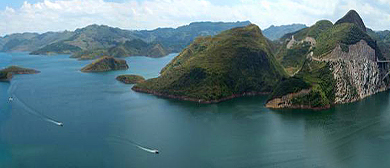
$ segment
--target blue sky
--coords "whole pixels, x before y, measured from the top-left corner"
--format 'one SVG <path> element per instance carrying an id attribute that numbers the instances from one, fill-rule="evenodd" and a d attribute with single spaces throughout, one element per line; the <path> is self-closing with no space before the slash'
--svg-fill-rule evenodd
<path id="1" fill-rule="evenodd" d="M 0 36 L 13 33 L 24 32 L 39 32 L 73 30 L 92 24 L 102 24 L 125 29 L 152 29 L 160 27 L 176 27 L 196 21 L 243 21 L 248 20 L 264 29 L 272 25 L 280 25 L 296 23 L 302 23 L 308 25 L 313 25 L 317 20 L 326 19 L 334 22 L 351 9 L 356 9 L 363 19 L 367 27 L 373 28 L 375 30 L 381 30 L 390 29 L 390 0 L 329 0 L 325 1 L 321 0 L 11 0 L 2 0 L 0 3 Z"/>

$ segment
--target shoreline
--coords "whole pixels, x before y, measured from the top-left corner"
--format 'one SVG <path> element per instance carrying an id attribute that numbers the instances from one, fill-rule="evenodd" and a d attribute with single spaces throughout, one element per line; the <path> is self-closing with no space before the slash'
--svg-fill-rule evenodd
<path id="1" fill-rule="evenodd" d="M 211 104 L 218 103 L 236 98 L 242 97 L 249 96 L 266 95 L 271 93 L 269 92 L 245 92 L 240 94 L 236 94 L 230 95 L 230 96 L 215 100 L 206 100 L 188 97 L 186 96 L 178 96 L 161 93 L 153 90 L 147 89 L 143 89 L 135 87 L 131 87 L 132 90 L 137 92 L 150 94 L 161 97 L 179 100 L 186 101 L 196 102 L 202 104 Z"/>

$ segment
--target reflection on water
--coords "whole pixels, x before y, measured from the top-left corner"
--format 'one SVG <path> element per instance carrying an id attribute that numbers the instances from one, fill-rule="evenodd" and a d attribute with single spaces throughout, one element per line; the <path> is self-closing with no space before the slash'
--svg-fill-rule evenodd
<path id="1" fill-rule="evenodd" d="M 158 76 L 159 70 L 176 55 L 156 59 L 143 57 L 126 58 L 130 66 L 130 70 L 101 73 L 80 73 L 78 69 L 91 62 L 71 60 L 65 55 L 50 57 L 28 55 L 24 53 L 0 53 L 0 67 L 14 64 L 41 70 L 40 74 L 16 76 L 11 83 L 0 83 L 0 103 L 1 107 L 0 122 L 0 167 L 20 168 L 25 167 L 171 167 L 388 167 L 390 155 L 390 109 L 388 92 L 384 92 L 355 103 L 340 105 L 326 111 L 294 110 L 270 110 L 264 107 L 267 96 L 244 97 L 216 104 L 207 105 L 161 98 L 152 95 L 133 92 L 130 85 L 122 84 L 114 79 L 119 74 L 138 74 L 149 78 Z M 17 83 L 18 87 L 15 92 L 28 106 L 46 115 L 66 123 L 63 128 L 42 121 L 24 112 L 21 106 L 10 106 L 7 102 L 7 89 Z M 125 137 L 144 146 L 156 148 L 161 152 L 159 155 L 151 154 L 135 148 L 131 143 L 122 143 L 111 139 L 116 136 Z M 9 59 L 13 55 L 12 61 L 1 61 Z"/>

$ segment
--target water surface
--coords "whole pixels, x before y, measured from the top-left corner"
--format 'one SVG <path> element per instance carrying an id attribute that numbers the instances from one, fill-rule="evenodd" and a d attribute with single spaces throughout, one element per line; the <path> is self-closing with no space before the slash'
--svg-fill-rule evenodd
<path id="1" fill-rule="evenodd" d="M 355 103 L 340 106 L 324 111 L 290 110 L 269 110 L 263 106 L 268 96 L 262 96 L 238 98 L 217 104 L 203 105 L 195 103 L 161 98 L 151 95 L 131 91 L 132 85 L 126 85 L 114 80 L 118 74 L 137 74 L 149 78 L 156 77 L 160 71 L 176 54 L 161 58 L 133 57 L 126 58 L 130 70 L 99 73 L 82 73 L 78 70 L 92 61 L 78 61 L 66 55 L 54 56 L 32 56 L 25 53 L 0 53 L 0 67 L 15 65 L 41 70 L 40 74 L 15 76 L 11 83 L 0 83 L 0 167 L 22 168 L 29 167 L 108 167 L 128 168 L 133 167 L 192 167 L 196 168 L 203 167 L 311 167 L 387 167 L 390 163 L 390 115 L 389 92 L 384 92 Z M 27 112 L 20 103 L 7 103 L 9 91 L 38 113 L 51 117 L 64 123 L 64 127 L 59 127 Z M 143 151 L 131 144 L 118 140 L 119 136 L 160 151 L 158 155 Z"/>

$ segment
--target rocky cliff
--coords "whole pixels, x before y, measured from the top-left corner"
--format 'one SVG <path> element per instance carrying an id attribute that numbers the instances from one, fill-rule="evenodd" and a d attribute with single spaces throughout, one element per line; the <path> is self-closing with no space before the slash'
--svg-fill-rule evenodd
<path id="1" fill-rule="evenodd" d="M 302 108 L 321 109 L 328 108 L 335 104 L 340 104 L 354 102 L 389 88 L 389 79 L 388 75 L 390 62 L 385 61 L 381 51 L 376 42 L 366 33 L 366 29 L 362 20 L 356 11 L 351 10 L 334 25 L 318 33 L 315 43 L 310 41 L 312 47 L 305 52 L 298 53 L 294 56 L 296 59 L 302 58 L 302 54 L 305 54 L 305 60 L 302 66 L 297 72 L 293 74 L 297 81 L 301 80 L 308 84 L 310 89 L 304 88 L 292 89 L 297 82 L 292 83 L 284 82 L 280 82 L 277 88 L 284 88 L 286 91 L 276 89 L 267 103 L 266 106 L 270 108 Z M 288 41 L 292 50 L 299 42 L 294 41 L 294 36 L 297 37 L 298 33 L 292 35 L 292 40 Z M 307 40 L 307 35 L 299 37 L 302 41 Z M 295 92 L 287 92 L 292 90 Z"/>
<path id="2" fill-rule="evenodd" d="M 378 61 L 374 49 L 369 46 L 363 39 L 361 41 L 353 45 L 348 46 L 347 52 L 343 50 L 339 45 L 326 56 L 322 59 L 311 59 L 311 61 L 320 64 L 326 64 L 325 68 L 329 70 L 330 74 L 334 81 L 334 85 L 332 87 L 332 92 L 331 96 L 325 96 L 330 100 L 330 104 L 323 104 L 320 106 L 315 106 L 310 103 L 304 102 L 301 100 L 313 100 L 311 90 L 306 89 L 287 94 L 281 97 L 270 99 L 266 105 L 269 108 L 304 108 L 319 109 L 328 108 L 333 104 L 339 104 L 348 103 L 360 100 L 366 97 L 388 89 L 389 85 L 389 80 L 387 74 L 389 71 L 389 63 Z M 317 82 L 322 83 L 327 81 L 315 80 Z M 302 78 L 310 78 L 303 75 Z M 309 65 L 309 69 L 314 67 Z M 324 73 L 319 74 L 324 76 Z"/>

